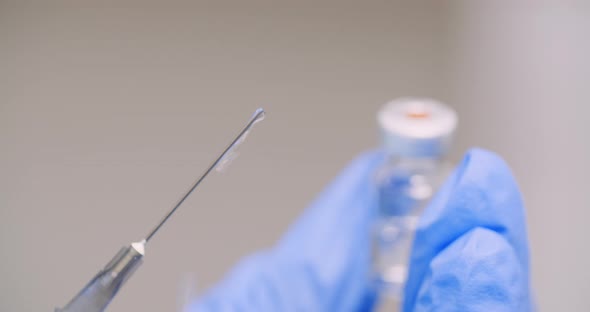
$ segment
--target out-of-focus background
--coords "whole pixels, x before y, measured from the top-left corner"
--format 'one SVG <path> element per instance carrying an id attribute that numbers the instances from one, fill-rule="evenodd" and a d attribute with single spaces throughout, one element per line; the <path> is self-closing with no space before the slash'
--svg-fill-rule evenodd
<path id="1" fill-rule="evenodd" d="M 148 246 L 146 262 L 112 303 L 110 311 L 176 311 L 186 296 L 188 283 L 199 293 L 210 286 L 243 256 L 271 245 L 332 177 L 359 152 L 379 145 L 374 115 L 379 106 L 392 98 L 410 95 L 435 97 L 452 105 L 460 114 L 460 126 L 452 159 L 457 162 L 466 149 L 475 145 L 496 151 L 510 163 L 521 185 L 527 205 L 532 256 L 533 282 L 539 307 L 545 311 L 589 311 L 589 228 L 590 122 L 590 5 L 585 1 L 356 1 L 294 1 L 290 3 L 242 1 L 40 2 L 0 0 L 0 311 L 48 311 L 67 302 L 123 245 L 142 236 L 182 194 L 259 105 L 268 110 L 268 119 L 253 132 L 238 159 L 225 174 L 211 176 Z"/>

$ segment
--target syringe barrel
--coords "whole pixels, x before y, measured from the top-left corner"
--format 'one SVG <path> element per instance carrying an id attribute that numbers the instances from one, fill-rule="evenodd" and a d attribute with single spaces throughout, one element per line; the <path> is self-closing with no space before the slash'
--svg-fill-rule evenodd
<path id="1" fill-rule="evenodd" d="M 104 311 L 121 287 L 139 266 L 142 262 L 143 254 L 142 250 L 138 250 L 131 245 L 123 247 L 107 265 L 62 309 L 56 309 L 60 312 L 100 312 Z"/>

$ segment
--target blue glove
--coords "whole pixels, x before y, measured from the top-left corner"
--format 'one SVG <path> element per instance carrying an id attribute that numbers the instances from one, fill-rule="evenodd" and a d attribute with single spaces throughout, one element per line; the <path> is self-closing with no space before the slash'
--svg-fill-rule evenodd
<path id="1" fill-rule="evenodd" d="M 519 192 L 507 166 L 496 155 L 480 150 L 472 150 L 465 158 L 426 210 L 420 222 L 411 258 L 411 265 L 403 311 L 532 311 L 532 302 L 529 287 L 528 254 L 524 214 Z M 378 153 L 370 153 L 362 156 L 345 169 L 306 211 L 275 247 L 247 258 L 222 282 L 189 307 L 188 311 L 371 311 L 375 297 L 369 278 L 370 264 L 370 229 L 376 216 L 376 195 L 371 177 L 384 158 Z"/>

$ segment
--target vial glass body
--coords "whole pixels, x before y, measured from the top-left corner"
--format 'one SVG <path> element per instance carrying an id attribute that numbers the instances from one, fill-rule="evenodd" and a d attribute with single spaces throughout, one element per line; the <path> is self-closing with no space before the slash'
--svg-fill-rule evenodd
<path id="1" fill-rule="evenodd" d="M 379 194 L 379 206 L 378 217 L 374 225 L 372 235 L 373 255 L 373 270 L 374 278 L 380 299 L 380 306 L 387 306 L 387 309 L 397 308 L 401 305 L 403 298 L 403 292 L 408 272 L 409 259 L 415 231 L 421 214 L 450 171 L 450 167 L 442 157 L 422 157 L 418 158 L 394 156 L 390 156 L 389 161 L 376 172 L 376 181 Z"/>

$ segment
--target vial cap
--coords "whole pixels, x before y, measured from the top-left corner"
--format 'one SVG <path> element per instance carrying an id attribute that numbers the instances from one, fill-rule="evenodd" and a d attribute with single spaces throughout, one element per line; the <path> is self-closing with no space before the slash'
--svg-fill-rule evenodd
<path id="1" fill-rule="evenodd" d="M 384 146 L 390 155 L 410 157 L 441 157 L 448 151 L 452 137 L 457 124 L 457 116 L 454 110 L 442 103 L 432 99 L 424 98 L 400 98 L 387 103 L 378 111 L 377 118 L 381 133 Z"/>

